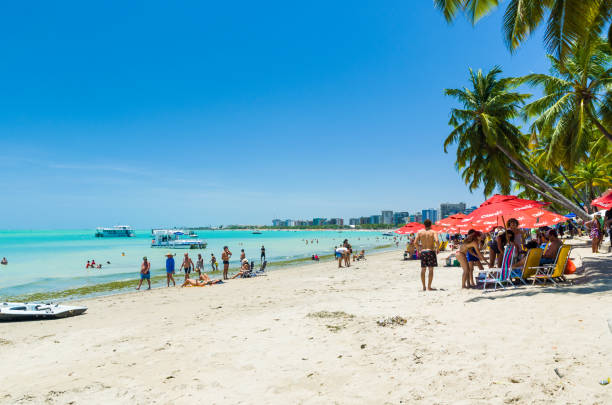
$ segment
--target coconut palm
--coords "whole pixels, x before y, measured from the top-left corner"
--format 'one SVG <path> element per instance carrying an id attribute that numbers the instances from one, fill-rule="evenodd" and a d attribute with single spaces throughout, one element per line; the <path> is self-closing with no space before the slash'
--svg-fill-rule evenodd
<path id="1" fill-rule="evenodd" d="M 505 192 L 509 190 L 512 180 L 518 182 L 579 215 L 584 214 L 580 208 L 557 190 L 539 177 L 522 161 L 526 146 L 525 138 L 512 122 L 520 113 L 520 109 L 530 95 L 511 91 L 515 85 L 513 79 L 498 79 L 502 71 L 499 67 L 495 67 L 485 75 L 480 69 L 477 73 L 470 69 L 470 80 L 471 88 L 455 89 L 446 89 L 445 94 L 455 98 L 462 104 L 464 108 L 452 108 L 449 124 L 454 128 L 445 141 L 444 145 L 445 153 L 450 145 L 457 143 L 457 156 L 456 165 L 459 170 L 463 170 L 462 176 L 472 190 L 483 185 L 488 196 L 496 187 Z"/>
<path id="2" fill-rule="evenodd" d="M 591 32 L 600 34 L 611 18 L 612 10 L 612 2 L 608 0 L 510 0 L 505 11 L 503 25 L 504 40 L 511 51 L 515 50 L 546 19 L 544 41 L 548 50 L 564 60 L 572 45 L 581 37 Z M 497 8 L 500 0 L 434 0 L 434 6 L 442 11 L 448 22 L 453 21 L 460 12 L 465 13 L 468 19 L 474 24 L 481 18 Z M 612 39 L 612 30 L 609 35 Z"/>
<path id="3" fill-rule="evenodd" d="M 527 119 L 535 118 L 532 125 L 532 131 L 537 132 L 538 136 L 548 140 L 550 146 L 547 151 L 547 160 L 555 164 L 560 164 L 569 169 L 579 162 L 594 140 L 593 129 L 594 127 L 612 143 L 612 133 L 600 118 L 599 113 L 605 106 L 608 90 L 612 83 L 611 70 L 612 54 L 609 46 L 598 37 L 592 37 L 580 42 L 562 65 L 559 59 L 549 55 L 551 63 L 550 74 L 530 74 L 516 80 L 516 84 L 526 83 L 543 88 L 543 96 L 525 106 L 523 115 Z"/>
<path id="4" fill-rule="evenodd" d="M 606 161 L 600 160 L 591 160 L 585 161 L 576 166 L 576 169 L 571 176 L 572 180 L 574 180 L 576 187 L 584 190 L 588 201 L 592 201 L 603 190 L 605 190 L 612 186 L 612 178 L 610 174 L 612 170 L 612 164 L 610 161 L 610 156 L 609 155 Z"/>

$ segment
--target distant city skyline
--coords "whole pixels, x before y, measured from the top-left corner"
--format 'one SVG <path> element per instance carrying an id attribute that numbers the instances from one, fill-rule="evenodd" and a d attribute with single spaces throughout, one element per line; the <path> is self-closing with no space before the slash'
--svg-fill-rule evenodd
<path id="1" fill-rule="evenodd" d="M 468 214 L 477 208 L 477 206 L 472 206 L 468 207 L 465 202 L 453 203 L 440 203 L 439 209 L 431 208 L 423 209 L 412 214 L 408 211 L 404 211 L 380 210 L 381 214 L 375 214 L 367 216 L 351 217 L 346 222 L 344 218 L 339 218 L 314 217 L 311 219 L 284 219 L 276 218 L 272 220 L 272 226 L 307 226 L 312 225 L 316 226 L 329 225 L 357 225 L 374 224 L 399 225 L 410 222 L 422 222 L 427 219 L 431 220 L 434 223 L 451 215 L 458 213 L 463 213 Z"/>

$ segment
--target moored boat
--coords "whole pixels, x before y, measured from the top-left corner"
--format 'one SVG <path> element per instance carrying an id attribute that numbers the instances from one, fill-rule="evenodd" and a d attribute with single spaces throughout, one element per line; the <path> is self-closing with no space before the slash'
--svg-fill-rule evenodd
<path id="1" fill-rule="evenodd" d="M 183 238 L 187 235 L 182 229 L 155 229 L 151 231 L 153 237 L 151 247 L 159 247 L 181 249 L 205 249 L 208 243 L 198 238 Z"/>
<path id="2" fill-rule="evenodd" d="M 127 225 L 119 225 L 108 228 L 100 227 L 97 227 L 95 237 L 134 237 L 135 234 L 131 227 Z"/>
<path id="3" fill-rule="evenodd" d="M 77 306 L 71 306 L 56 304 L 26 303 L 5 302 L 0 305 L 0 321 L 16 321 L 27 320 L 56 319 L 68 317 L 83 314 L 87 309 L 87 307 Z"/>

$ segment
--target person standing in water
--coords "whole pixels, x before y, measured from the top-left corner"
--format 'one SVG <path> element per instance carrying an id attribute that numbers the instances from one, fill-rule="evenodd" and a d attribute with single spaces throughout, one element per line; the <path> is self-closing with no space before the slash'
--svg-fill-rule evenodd
<path id="1" fill-rule="evenodd" d="M 202 272 L 204 271 L 204 266 L 203 259 L 200 253 L 198 256 L 196 263 L 195 270 L 198 274 L 198 277 L 200 277 Z"/>
<path id="2" fill-rule="evenodd" d="M 181 269 L 183 269 L 185 274 L 185 279 L 189 278 L 190 273 L 194 267 L 193 262 L 189 256 L 188 257 L 188 253 L 184 253 L 184 259 L 181 266 Z"/>
<path id="3" fill-rule="evenodd" d="M 265 261 L 266 259 L 266 251 L 264 246 L 262 244 L 261 250 L 261 254 L 260 258 L 261 262 Z"/>
<path id="4" fill-rule="evenodd" d="M 144 257 L 143 258 L 143 263 L 141 264 L 140 277 L 139 283 L 137 288 L 135 290 L 139 290 L 142 284 L 143 280 L 147 280 L 148 284 L 148 286 L 147 290 L 151 290 L 150 273 L 150 261 L 149 263 L 146 256 Z"/>
<path id="5" fill-rule="evenodd" d="M 431 220 L 427 219 L 424 221 L 425 229 L 418 232 L 415 240 L 415 244 L 421 261 L 421 278 L 423 290 L 431 291 L 434 290 L 431 286 L 433 278 L 433 269 L 438 266 L 437 259 L 437 255 L 439 247 L 437 233 L 431 229 Z M 429 269 L 427 288 L 425 281 L 425 274 L 427 269 Z"/>
<path id="6" fill-rule="evenodd" d="M 172 281 L 174 286 L 176 286 L 176 284 L 173 276 L 175 271 L 175 262 L 172 253 L 167 253 L 166 256 L 167 257 L 166 262 L 167 285 L 168 288 L 169 286 L 170 281 Z"/>
<path id="7" fill-rule="evenodd" d="M 222 255 L 223 267 L 224 265 L 223 274 L 223 279 L 226 280 L 228 279 L 228 276 L 227 276 L 229 268 L 229 260 L 232 254 L 228 247 L 224 246 Z"/>
<path id="8" fill-rule="evenodd" d="M 216 258 L 212 252 L 211 254 L 211 260 L 210 260 L 212 271 L 218 271 L 218 263 Z"/>

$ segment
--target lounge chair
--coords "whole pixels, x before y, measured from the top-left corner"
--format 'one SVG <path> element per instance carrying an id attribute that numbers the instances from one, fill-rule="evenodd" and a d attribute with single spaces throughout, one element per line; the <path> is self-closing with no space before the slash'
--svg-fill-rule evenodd
<path id="1" fill-rule="evenodd" d="M 493 268 L 485 270 L 483 279 L 478 281 L 483 282 L 483 292 L 496 290 L 498 285 L 503 289 L 507 288 L 503 283 L 509 283 L 514 286 L 511 280 L 512 267 L 515 257 L 514 253 L 516 248 L 512 245 L 508 245 L 504 251 L 501 268 Z M 493 284 L 493 288 L 488 290 L 487 289 L 487 283 Z"/>
<path id="2" fill-rule="evenodd" d="M 518 269 L 513 269 L 511 273 L 511 279 L 519 279 L 523 284 L 527 285 L 526 280 L 532 277 L 536 274 L 539 263 L 543 253 L 543 250 L 540 248 L 533 248 L 528 250 L 526 258 L 522 268 Z"/>
<path id="3" fill-rule="evenodd" d="M 563 274 L 567 265 L 571 249 L 571 245 L 562 245 L 559 249 L 554 263 L 549 265 L 539 266 L 532 267 L 537 270 L 535 271 L 533 284 L 535 285 L 536 281 L 541 282 L 551 281 L 555 285 L 559 282 L 566 280 Z"/>
<path id="4" fill-rule="evenodd" d="M 267 261 L 264 261 L 261 266 L 259 270 L 254 270 L 254 266 L 251 266 L 249 270 L 244 272 L 240 277 L 245 278 L 255 277 L 258 276 L 263 275 L 264 272 L 267 265 Z"/>

